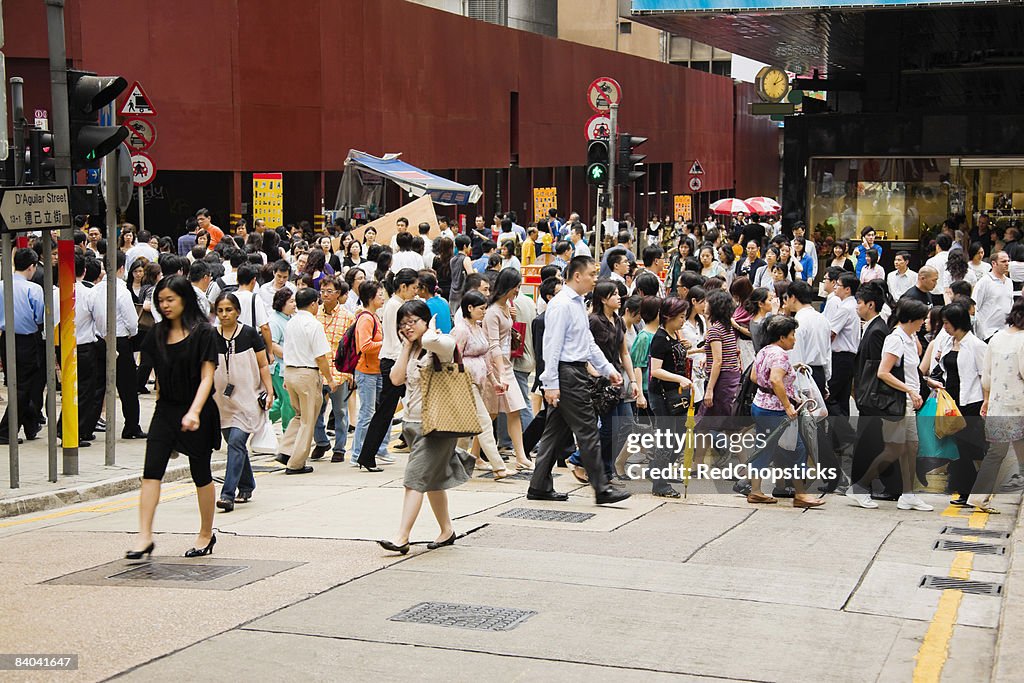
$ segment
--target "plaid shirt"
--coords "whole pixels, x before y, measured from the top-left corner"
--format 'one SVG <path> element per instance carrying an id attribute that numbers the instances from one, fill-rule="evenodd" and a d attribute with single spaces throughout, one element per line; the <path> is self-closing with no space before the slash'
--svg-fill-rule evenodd
<path id="1" fill-rule="evenodd" d="M 354 316 L 345 306 L 337 304 L 332 314 L 327 314 L 322 305 L 316 317 L 323 326 L 331 349 L 331 358 L 329 364 L 331 368 L 332 379 L 337 383 L 353 380 L 352 375 L 340 373 L 335 367 L 333 360 L 337 352 L 338 347 L 345 333 L 354 322 Z"/>

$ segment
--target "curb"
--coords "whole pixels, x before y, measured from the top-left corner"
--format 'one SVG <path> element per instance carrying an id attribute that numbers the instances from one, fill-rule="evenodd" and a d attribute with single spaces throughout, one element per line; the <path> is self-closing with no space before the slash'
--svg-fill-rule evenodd
<path id="1" fill-rule="evenodd" d="M 1003 585 L 1003 590 L 990 680 L 994 683 L 1000 683 L 1020 680 L 1020 666 L 1022 658 L 1019 654 L 1021 645 L 1020 635 L 1024 622 L 1021 618 L 1020 603 L 1024 603 L 1024 597 L 1020 597 L 1024 590 L 1024 586 L 1019 583 L 1024 577 L 1024 566 L 1015 566 L 1022 563 L 1022 554 L 1016 552 L 1017 544 L 1021 542 L 1018 532 L 1024 532 L 1024 501 L 1021 501 L 1008 544 L 1009 559 Z"/>
<path id="2" fill-rule="evenodd" d="M 59 489 L 55 491 L 38 493 L 0 501 L 0 519 L 43 511 L 121 494 L 140 489 L 142 478 L 141 473 L 79 485 L 75 487 Z M 166 483 L 190 478 L 189 465 L 186 463 L 168 468 L 162 481 Z M 224 470 L 227 461 L 213 461 L 212 468 L 214 472 Z"/>

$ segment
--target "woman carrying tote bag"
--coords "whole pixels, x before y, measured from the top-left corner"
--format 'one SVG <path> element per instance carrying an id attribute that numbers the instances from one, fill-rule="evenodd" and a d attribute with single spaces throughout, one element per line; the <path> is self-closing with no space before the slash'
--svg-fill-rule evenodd
<path id="1" fill-rule="evenodd" d="M 390 372 L 390 380 L 396 386 L 405 386 L 403 434 L 411 449 L 404 479 L 405 493 L 401 522 L 394 542 L 383 540 L 377 542 L 382 548 L 405 555 L 409 550 L 409 536 L 420 510 L 425 493 L 441 528 L 437 539 L 427 545 L 428 550 L 455 544 L 456 537 L 449 511 L 446 490 L 461 485 L 469 479 L 474 467 L 474 457 L 467 452 L 456 450 L 459 435 L 448 433 L 424 434 L 424 374 L 429 374 L 435 360 L 448 364 L 454 361 L 456 344 L 453 337 L 438 332 L 428 306 L 422 300 L 409 300 L 399 308 L 396 319 L 399 336 L 404 340 L 401 353 Z"/>

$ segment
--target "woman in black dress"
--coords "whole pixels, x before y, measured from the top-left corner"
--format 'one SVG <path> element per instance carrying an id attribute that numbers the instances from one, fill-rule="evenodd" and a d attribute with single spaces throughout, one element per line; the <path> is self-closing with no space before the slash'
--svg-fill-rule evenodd
<path id="1" fill-rule="evenodd" d="M 217 538 L 212 533 L 216 494 L 211 471 L 211 453 L 220 446 L 219 416 L 215 402 L 210 398 L 218 356 L 216 334 L 201 312 L 191 283 L 183 275 L 162 279 L 155 288 L 154 298 L 164 318 L 151 329 L 140 349 L 156 370 L 158 395 L 147 442 L 140 501 L 140 531 L 133 549 L 126 554 L 126 559 L 140 559 L 154 551 L 153 521 L 160 494 L 161 481 L 172 453 L 176 451 L 187 456 L 199 503 L 201 525 L 194 547 L 185 553 L 186 558 L 211 554 Z"/>

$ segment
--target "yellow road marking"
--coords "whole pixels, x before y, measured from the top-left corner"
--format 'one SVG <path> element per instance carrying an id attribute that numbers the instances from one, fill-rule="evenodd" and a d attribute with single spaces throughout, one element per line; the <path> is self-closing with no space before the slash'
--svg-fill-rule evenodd
<path id="1" fill-rule="evenodd" d="M 117 500 L 90 506 L 59 510 L 49 513 L 26 518 L 18 518 L 10 521 L 0 522 L 0 529 L 49 520 L 85 513 L 108 513 L 117 512 L 137 507 L 141 496 L 137 494 L 125 500 Z M 194 494 L 194 486 L 190 484 L 175 484 L 162 487 L 161 503 L 182 498 Z M 253 476 L 262 476 L 269 473 L 259 472 Z"/>
<path id="2" fill-rule="evenodd" d="M 948 589 L 943 591 L 922 643 L 915 657 L 915 665 L 913 676 L 913 683 L 938 683 L 949 654 L 949 647 L 963 595 L 962 590 Z M 966 551 L 957 551 L 949 572 L 950 577 L 965 580 L 969 579 L 975 553 Z M 968 527 L 974 529 L 981 529 L 985 527 L 989 517 L 987 513 L 975 511 L 969 516 Z M 950 505 L 941 515 L 948 517 L 960 517 L 960 508 Z M 964 541 L 978 541 L 978 536 L 964 536 Z"/>

